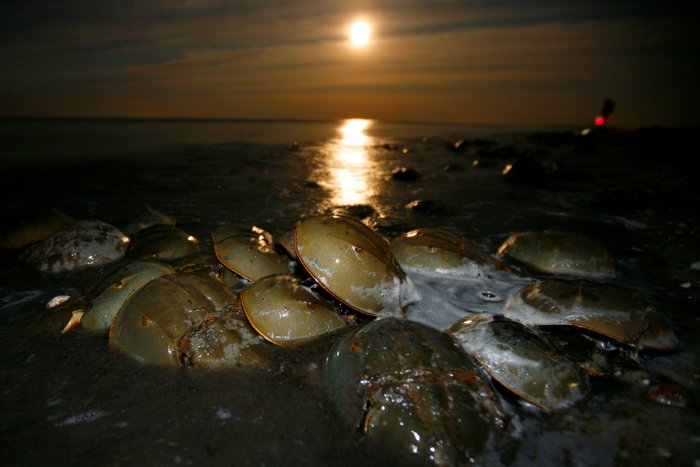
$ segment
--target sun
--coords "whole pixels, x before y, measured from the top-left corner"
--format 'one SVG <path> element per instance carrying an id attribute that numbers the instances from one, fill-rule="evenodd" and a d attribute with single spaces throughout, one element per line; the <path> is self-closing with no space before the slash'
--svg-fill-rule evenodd
<path id="1" fill-rule="evenodd" d="M 371 38 L 372 32 L 370 24 L 366 21 L 362 20 L 357 20 L 351 24 L 348 31 L 350 42 L 354 47 L 361 48 L 367 46 L 369 43 Z"/>

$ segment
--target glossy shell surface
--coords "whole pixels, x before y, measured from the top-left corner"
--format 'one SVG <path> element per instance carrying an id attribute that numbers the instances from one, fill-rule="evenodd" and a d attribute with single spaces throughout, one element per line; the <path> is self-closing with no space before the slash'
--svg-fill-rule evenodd
<path id="1" fill-rule="evenodd" d="M 132 239 L 128 255 L 132 258 L 141 259 L 149 259 L 167 261 L 182 258 L 199 252 L 199 242 L 196 238 L 185 231 L 173 225 L 155 225 L 150 227 L 140 230 Z"/>
<path id="2" fill-rule="evenodd" d="M 504 316 L 529 325 L 569 325 L 584 328 L 603 335 L 622 343 L 635 344 L 639 349 L 671 350 L 677 348 L 678 340 L 663 316 L 640 292 L 609 284 L 599 284 L 587 281 L 574 281 L 549 280 L 533 283 L 509 299 L 504 310 Z"/>
<path id="3" fill-rule="evenodd" d="M 496 381 L 526 400 L 542 408 L 549 410 L 559 410 L 568 408 L 587 394 L 590 388 L 587 373 L 573 361 L 561 354 L 547 341 L 535 331 L 515 321 L 483 314 L 474 314 L 453 325 L 449 330 L 466 351 L 472 355 Z"/>
<path id="4" fill-rule="evenodd" d="M 445 230 L 430 228 L 423 228 L 413 230 L 395 238 L 391 243 L 391 250 L 394 256 L 404 270 L 408 272 L 415 270 L 425 273 L 458 278 L 473 279 L 481 278 L 486 274 L 484 270 L 491 265 L 492 261 L 476 242 L 468 240 Z"/>
<path id="5" fill-rule="evenodd" d="M 132 234 L 144 229 L 157 225 L 176 225 L 176 219 L 152 208 L 148 207 L 139 213 L 135 220 L 125 227 L 125 232 Z"/>
<path id="6" fill-rule="evenodd" d="M 119 260 L 125 256 L 129 240 L 120 230 L 113 226 L 99 221 L 86 221 L 82 220 L 69 224 L 52 236 L 34 245 L 22 255 L 24 261 L 43 272 L 60 273 L 102 266 Z"/>
<path id="7" fill-rule="evenodd" d="M 277 274 L 289 274 L 294 271 L 289 257 L 275 249 L 273 238 L 269 233 L 258 227 L 254 227 L 249 231 L 226 225 L 219 228 L 212 234 L 216 256 L 222 264 L 237 274 L 253 282 L 267 276 Z"/>
<path id="8" fill-rule="evenodd" d="M 363 223 L 353 218 L 342 216 L 332 215 L 306 218 L 298 222 L 295 237 L 295 247 L 299 261 L 314 279 L 333 296 L 349 306 L 363 313 L 375 316 L 403 316 L 402 305 L 411 300 L 414 293 L 413 286 L 392 256 L 388 243 L 384 239 Z"/>
<path id="9" fill-rule="evenodd" d="M 542 231 L 540 232 L 522 232 L 511 235 L 501 246 L 498 251 L 498 257 L 507 256 L 539 271 L 547 273 L 594 277 L 610 276 L 614 271 L 614 262 L 612 256 L 602 244 L 595 240 L 583 235 L 573 233 L 556 231 Z"/>
<path id="10" fill-rule="evenodd" d="M 106 334 L 114 318 L 131 293 L 157 277 L 176 272 L 172 267 L 158 262 L 134 262 L 126 265 L 111 276 L 113 282 L 93 300 L 91 305 L 81 319 L 81 327 L 93 332 Z"/>
<path id="11" fill-rule="evenodd" d="M 394 318 L 386 318 L 375 321 L 344 337 L 336 343 L 329 353 L 325 368 L 329 399 L 335 411 L 351 433 L 361 433 L 362 441 L 392 456 L 402 457 L 414 464 L 458 465 L 476 461 L 496 423 L 496 417 L 486 393 L 491 393 L 479 377 L 480 370 L 469 356 L 446 334 L 418 323 Z"/>
<path id="12" fill-rule="evenodd" d="M 220 282 L 204 274 L 192 273 L 179 273 L 156 278 L 131 295 L 114 320 L 109 333 L 109 346 L 142 362 L 162 366 L 177 367 L 181 363 L 196 364 L 198 354 L 211 355 L 217 350 L 222 356 L 221 364 L 244 364 L 250 361 L 250 352 L 260 340 L 248 324 L 240 308 L 236 312 L 236 307 L 239 303 L 236 295 L 223 286 Z M 209 333 L 211 340 L 208 350 L 206 337 Z"/>
<path id="13" fill-rule="evenodd" d="M 306 340 L 332 331 L 344 327 L 347 323 L 333 310 L 333 304 L 300 283 L 299 279 L 288 275 L 276 275 L 263 278 L 241 292 L 240 297 L 243 308 L 247 317 L 253 328 L 269 341 L 279 345 L 286 345 Z"/>
<path id="14" fill-rule="evenodd" d="M 290 257 L 296 259 L 296 252 L 294 248 L 294 242 L 295 230 L 290 230 L 277 237 L 275 243 L 278 247 L 282 248 Z"/>
<path id="15" fill-rule="evenodd" d="M 177 349 L 181 363 L 188 366 L 211 368 L 251 366 L 264 366 L 268 364 L 269 360 L 264 342 L 248 324 L 239 303 L 223 313 L 211 313 L 204 319 L 194 324 L 190 329 L 177 343 Z"/>

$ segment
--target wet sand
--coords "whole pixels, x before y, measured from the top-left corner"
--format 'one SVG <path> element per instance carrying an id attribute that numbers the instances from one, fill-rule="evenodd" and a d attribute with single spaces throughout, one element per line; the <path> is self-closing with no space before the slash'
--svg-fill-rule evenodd
<path id="1" fill-rule="evenodd" d="M 181 144 L 154 144 L 154 148 L 103 154 L 5 164 L 0 179 L 4 218 L 9 224 L 38 208 L 54 207 L 80 219 L 94 218 L 124 227 L 146 205 L 176 217 L 180 226 L 202 239 L 202 251 L 211 251 L 209 232 L 222 223 L 259 225 L 277 235 L 293 227 L 297 218 L 343 204 L 370 204 L 378 213 L 378 231 L 389 238 L 416 227 L 445 227 L 475 240 L 493 254 L 507 236 L 519 230 L 558 229 L 587 233 L 604 242 L 615 253 L 619 274 L 613 282 L 642 291 L 667 317 L 682 343 L 679 351 L 669 355 L 639 357 L 639 364 L 651 373 L 682 385 L 696 402 L 700 399 L 700 367 L 699 330 L 700 272 L 690 266 L 700 260 L 699 177 L 688 168 L 681 146 L 697 139 L 698 131 L 654 129 L 574 137 L 572 132 L 514 133 L 439 131 L 408 127 L 396 133 L 381 125 L 353 144 L 334 137 L 306 140 L 291 132 L 287 144 L 198 139 Z M 325 353 L 333 337 L 299 350 L 272 349 L 273 363 L 265 369 L 210 372 L 191 370 L 174 373 L 141 365 L 109 350 L 106 341 L 79 331 L 59 336 L 55 325 L 37 331 L 35 324 L 50 297 L 80 289 L 90 280 L 91 272 L 57 276 L 41 275 L 18 261 L 18 251 L 0 251 L 0 335 L 5 353 L 0 369 L 3 396 L 0 405 L 0 436 L 3 464 L 92 464 L 381 465 L 392 460 L 391 453 L 372 451 L 359 439 L 340 427 L 325 398 L 321 378 Z M 695 408 L 668 407 L 646 400 L 643 383 L 596 378 L 590 395 L 564 414 L 547 414 L 529 407 L 499 388 L 497 392 L 511 420 L 505 432 L 494 435 L 482 461 L 490 465 L 691 465 L 700 458 L 700 419 Z M 509 181 L 500 176 L 505 165 L 529 153 L 541 161 L 556 160 L 556 171 L 529 172 L 521 180 Z M 418 180 L 401 182 L 390 177 L 398 167 L 412 167 L 422 176 Z M 433 200 L 433 208 L 422 212 L 404 207 L 414 200 Z M 462 136 L 466 141 L 464 150 L 449 150 L 448 146 Z M 321 124 L 318 134 L 334 134 L 334 124 Z M 521 270 L 528 278 L 542 276 Z"/>

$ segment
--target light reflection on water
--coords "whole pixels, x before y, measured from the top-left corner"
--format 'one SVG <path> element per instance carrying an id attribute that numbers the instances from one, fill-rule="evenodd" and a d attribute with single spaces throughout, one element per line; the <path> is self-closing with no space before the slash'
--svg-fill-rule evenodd
<path id="1" fill-rule="evenodd" d="M 376 163 L 372 160 L 371 149 L 376 143 L 375 138 L 367 134 L 367 130 L 375 123 L 371 120 L 361 119 L 344 120 L 337 129 L 338 137 L 329 140 L 321 146 L 322 165 L 319 177 L 319 184 L 328 189 L 331 195 L 330 204 L 335 205 L 352 205 L 368 203 L 376 193 L 379 179 Z"/>

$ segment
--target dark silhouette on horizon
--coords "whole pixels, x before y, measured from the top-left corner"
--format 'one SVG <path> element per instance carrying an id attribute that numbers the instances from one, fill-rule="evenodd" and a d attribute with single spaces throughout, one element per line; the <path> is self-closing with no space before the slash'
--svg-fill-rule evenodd
<path id="1" fill-rule="evenodd" d="M 610 98 L 606 98 L 604 101 L 602 110 L 600 115 L 594 119 L 594 123 L 595 127 L 605 128 L 608 120 L 614 110 L 615 106 L 614 102 Z"/>

